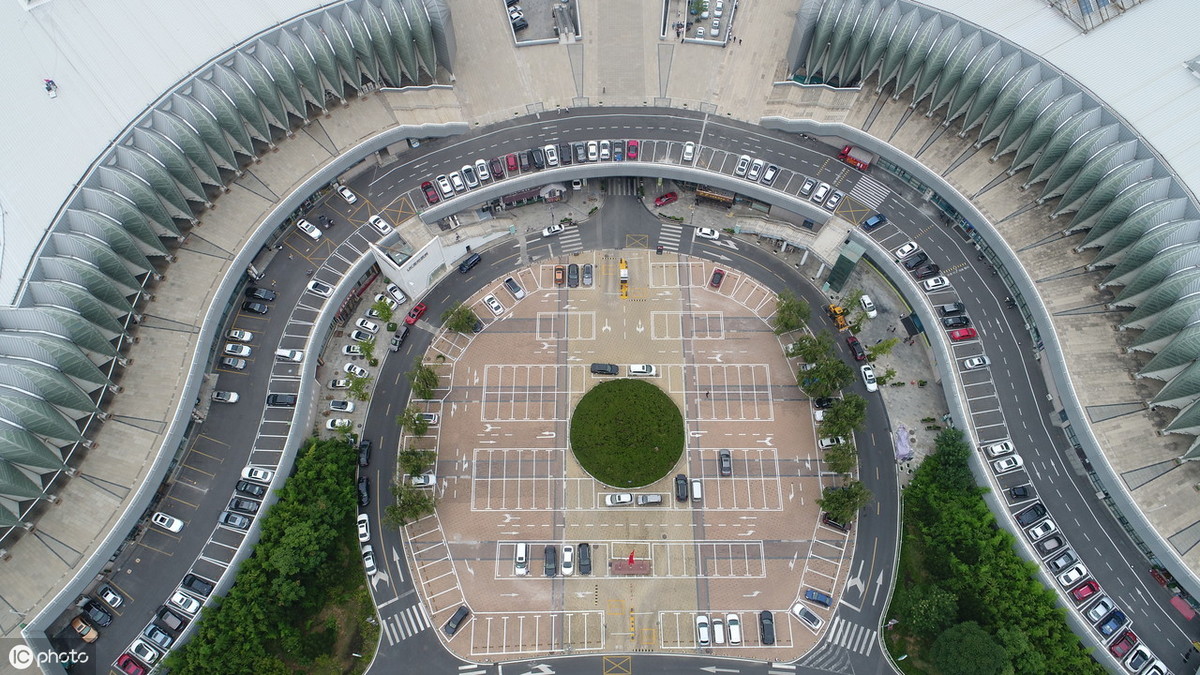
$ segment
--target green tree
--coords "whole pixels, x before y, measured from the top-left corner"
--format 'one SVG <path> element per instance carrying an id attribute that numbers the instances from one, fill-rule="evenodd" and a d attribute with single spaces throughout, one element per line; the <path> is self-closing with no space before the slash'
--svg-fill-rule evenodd
<path id="1" fill-rule="evenodd" d="M 848 474 L 852 472 L 857 465 L 857 449 L 853 443 L 847 442 L 837 444 L 826 451 L 824 457 L 826 464 L 830 471 L 840 474 Z"/>
<path id="2" fill-rule="evenodd" d="M 830 487 L 825 489 L 821 498 L 816 501 L 830 517 L 839 522 L 849 522 L 855 517 L 856 513 L 870 501 L 872 495 L 860 481 L 852 481 L 841 487 Z"/>
<path id="3" fill-rule="evenodd" d="M 860 332 L 863 324 L 868 318 L 865 310 L 862 308 L 860 300 L 866 293 L 861 289 L 854 289 L 841 300 L 841 306 L 847 308 L 850 313 L 846 318 L 850 331 L 856 334 Z"/>
<path id="4" fill-rule="evenodd" d="M 873 361 L 881 356 L 890 355 L 895 347 L 901 339 L 894 337 L 870 346 L 866 348 L 867 358 L 868 361 Z"/>
<path id="5" fill-rule="evenodd" d="M 1019 628 L 1012 626 L 1000 626 L 996 631 L 996 639 L 1002 646 L 1013 666 L 1013 672 L 1020 673 L 1042 673 L 1051 671 L 1046 655 L 1037 650 L 1027 634 Z"/>
<path id="6" fill-rule="evenodd" d="M 426 469 L 436 461 L 436 452 L 432 450 L 420 450 L 410 446 L 409 448 L 400 452 L 398 456 L 398 462 L 403 472 L 412 476 L 418 476 L 425 472 Z"/>
<path id="7" fill-rule="evenodd" d="M 337 438 L 349 444 L 353 428 L 353 424 L 341 424 L 336 426 L 334 430 Z"/>
<path id="8" fill-rule="evenodd" d="M 386 298 L 382 297 L 379 300 L 375 301 L 371 308 L 379 317 L 380 321 L 386 324 L 390 321 L 394 314 L 392 307 L 388 302 Z"/>
<path id="9" fill-rule="evenodd" d="M 422 416 L 420 409 L 414 406 L 409 406 L 399 415 L 395 419 L 397 425 L 402 432 L 407 432 L 412 435 L 418 437 L 423 437 L 428 429 L 429 425 L 428 421 Z"/>
<path id="10" fill-rule="evenodd" d="M 972 621 L 959 624 L 945 631 L 935 640 L 931 653 L 931 659 L 940 672 L 946 675 L 999 675 L 1006 672 L 1011 668 L 1008 657 L 989 632 L 983 629 L 978 623 Z"/>
<path id="11" fill-rule="evenodd" d="M 866 417 L 866 400 L 856 394 L 846 394 L 843 398 L 835 400 L 831 407 L 825 411 L 821 427 L 823 436 L 849 436 L 851 432 L 857 431 L 861 429 Z"/>
<path id="12" fill-rule="evenodd" d="M 437 372 L 432 368 L 421 363 L 419 356 L 414 362 L 413 369 L 406 374 L 409 381 L 412 387 L 413 393 L 420 399 L 428 399 L 432 398 L 433 394 L 439 383 L 439 378 Z"/>
<path id="13" fill-rule="evenodd" d="M 461 303 L 458 303 L 443 312 L 441 318 L 443 323 L 448 330 L 459 333 L 467 333 L 472 331 L 478 318 L 476 314 L 467 306 Z"/>
<path id="14" fill-rule="evenodd" d="M 434 490 L 430 489 L 415 488 L 410 485 L 394 482 L 390 487 L 396 502 L 385 507 L 384 524 L 389 527 L 398 528 L 433 513 L 436 505 Z"/>
<path id="15" fill-rule="evenodd" d="M 350 397 L 358 401 L 365 401 L 369 399 L 369 388 L 372 381 L 371 376 L 361 377 L 348 373 L 346 377 L 348 384 L 348 392 Z"/>
<path id="16" fill-rule="evenodd" d="M 894 368 L 889 368 L 881 374 L 876 374 L 876 381 L 879 386 L 885 386 L 896 376 L 896 372 Z"/>
<path id="17" fill-rule="evenodd" d="M 790 291 L 783 291 L 777 295 L 776 311 L 772 318 L 773 329 L 776 334 L 782 334 L 799 329 L 810 319 L 810 309 L 808 303 L 803 300 L 796 298 Z"/>
<path id="18" fill-rule="evenodd" d="M 799 357 L 807 363 L 814 363 L 824 358 L 829 358 L 833 356 L 833 336 L 825 330 L 815 335 L 803 334 L 788 348 L 787 357 Z"/>
<path id="19" fill-rule="evenodd" d="M 828 397 L 850 384 L 856 376 L 856 371 L 839 359 L 828 358 L 817 361 L 810 370 L 803 370 L 798 373 L 798 379 L 803 390 L 812 398 Z"/>
<path id="20" fill-rule="evenodd" d="M 956 595 L 936 585 L 922 585 L 913 589 L 900 613 L 900 619 L 905 625 L 909 632 L 929 636 L 938 635 L 957 622 L 958 602 Z"/>
<path id="21" fill-rule="evenodd" d="M 374 360 L 374 351 L 376 343 L 373 337 L 371 340 L 361 340 L 356 343 L 365 359 L 369 361 Z"/>

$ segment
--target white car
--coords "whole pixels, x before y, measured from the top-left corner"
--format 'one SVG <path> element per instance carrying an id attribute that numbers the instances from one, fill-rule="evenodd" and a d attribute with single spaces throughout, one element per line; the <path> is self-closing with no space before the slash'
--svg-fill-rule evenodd
<path id="1" fill-rule="evenodd" d="M 375 335 L 362 330 L 356 329 L 350 335 L 351 340 L 355 342 L 374 342 L 376 338 Z"/>
<path id="2" fill-rule="evenodd" d="M 751 157 L 747 155 L 741 155 L 738 160 L 734 170 L 734 175 L 738 177 L 744 177 L 747 173 L 751 164 Z M 702 29 L 698 29 L 697 35 L 702 36 L 703 27 Z"/>
<path id="3" fill-rule="evenodd" d="M 236 329 L 230 329 L 227 334 L 227 339 L 240 342 L 251 342 L 254 336 L 253 333 L 244 330 Z"/>
<path id="4" fill-rule="evenodd" d="M 468 188 L 473 189 L 479 187 L 480 184 L 475 174 L 473 165 L 466 165 L 461 168 L 461 174 Z"/>
<path id="5" fill-rule="evenodd" d="M 363 378 L 368 377 L 369 373 L 364 369 L 352 363 L 346 363 L 343 368 L 345 372 L 349 373 L 357 377 Z"/>
<path id="6" fill-rule="evenodd" d="M 719 232 L 716 229 L 701 227 L 696 229 L 695 233 L 697 237 L 714 241 L 719 240 L 720 236 Z"/>
<path id="7" fill-rule="evenodd" d="M 212 392 L 210 397 L 213 402 L 233 404 L 238 402 L 240 399 L 240 395 L 235 392 L 217 390 Z"/>
<path id="8" fill-rule="evenodd" d="M 868 364 L 864 364 L 860 368 L 861 375 L 865 386 L 868 392 L 876 392 L 878 388 L 874 371 L 872 366 Z"/>
<path id="9" fill-rule="evenodd" d="M 818 445 L 820 449 L 827 450 L 838 445 L 846 443 L 846 438 L 838 436 L 840 437 L 823 437 L 818 440 Z"/>
<path id="10" fill-rule="evenodd" d="M 475 162 L 474 168 L 479 180 L 485 182 L 490 181 L 492 177 L 489 172 L 487 163 L 484 159 L 480 159 Z"/>
<path id="11" fill-rule="evenodd" d="M 893 252 L 896 258 L 901 260 L 917 252 L 919 247 L 914 241 L 908 241 Z"/>
<path id="12" fill-rule="evenodd" d="M 844 194 L 840 191 L 834 190 L 824 204 L 824 208 L 830 211 L 834 211 L 839 203 L 844 198 Z"/>
<path id="13" fill-rule="evenodd" d="M 599 145 L 599 159 L 602 161 L 608 161 L 611 157 L 611 145 L 609 140 L 602 140 Z"/>
<path id="14" fill-rule="evenodd" d="M 571 576 L 574 574 L 574 546 L 570 545 L 564 545 L 562 549 L 562 560 L 560 568 L 561 572 L 564 577 Z"/>
<path id="15" fill-rule="evenodd" d="M 393 228 L 378 215 L 373 215 L 368 218 L 368 222 L 382 235 L 386 235 L 392 232 Z"/>
<path id="16" fill-rule="evenodd" d="M 565 230 L 565 226 L 561 224 L 554 224 L 543 229 L 542 234 L 543 237 L 550 237 L 559 234 Z"/>
<path id="17" fill-rule="evenodd" d="M 309 282 L 306 289 L 323 298 L 328 298 L 332 295 L 333 288 L 330 286 L 314 279 Z"/>
<path id="18" fill-rule="evenodd" d="M 365 543 L 369 542 L 370 538 L 369 515 L 364 513 L 357 516 L 357 532 L 360 543 Z"/>
<path id="19" fill-rule="evenodd" d="M 708 646 L 711 640 L 709 623 L 707 615 L 702 614 L 698 614 L 695 620 L 697 635 L 697 641 L 700 646 Z"/>
<path id="20" fill-rule="evenodd" d="M 544 151 L 546 159 L 546 164 L 551 167 L 559 165 L 559 160 L 556 146 L 552 144 L 544 146 Z"/>
<path id="21" fill-rule="evenodd" d="M 379 324 L 368 320 L 364 318 L 361 318 L 356 321 L 355 326 L 372 334 L 377 334 L 380 328 Z"/>
<path id="22" fill-rule="evenodd" d="M 995 458 L 1014 453 L 1015 451 L 1015 445 L 1009 440 L 1005 440 L 997 443 L 981 446 L 981 450 L 990 458 Z"/>
<path id="23" fill-rule="evenodd" d="M 227 343 L 224 348 L 224 353 L 227 355 L 243 357 L 249 357 L 252 352 L 251 348 L 245 345 L 236 343 Z"/>
<path id="24" fill-rule="evenodd" d="M 688 141 L 684 145 L 682 155 L 682 161 L 690 164 L 694 159 L 696 143 Z"/>
<path id="25" fill-rule="evenodd" d="M 810 198 L 814 202 L 819 203 L 824 202 L 832 188 L 828 183 L 820 182 Z"/>
<path id="26" fill-rule="evenodd" d="M 740 620 L 737 614 L 730 613 L 726 615 L 726 624 L 728 635 L 730 645 L 739 645 L 742 641 L 742 634 Z"/>
<path id="27" fill-rule="evenodd" d="M 608 506 L 623 506 L 633 504 L 633 495 L 630 493 L 613 493 L 605 496 L 605 504 Z"/>
<path id="28" fill-rule="evenodd" d="M 1065 588 L 1069 588 L 1077 582 L 1087 576 L 1088 572 L 1085 566 L 1081 564 L 1077 564 L 1059 575 L 1057 579 L 1061 586 Z"/>
<path id="29" fill-rule="evenodd" d="M 868 318 L 876 318 L 878 314 L 877 310 L 870 296 L 864 294 L 860 299 L 860 304 Z"/>
<path id="30" fill-rule="evenodd" d="M 815 631 L 820 629 L 823 624 L 823 620 L 809 609 L 801 602 L 797 602 L 792 607 L 790 611 L 791 614 Z"/>
<path id="31" fill-rule="evenodd" d="M 943 275 L 941 275 L 922 281 L 923 288 L 927 293 L 949 287 L 950 283 L 949 279 Z"/>
<path id="32" fill-rule="evenodd" d="M 632 364 L 628 366 L 628 374 L 631 376 L 637 376 L 654 377 L 658 374 L 655 366 L 648 364 Z"/>
<path id="33" fill-rule="evenodd" d="M 195 615 L 201 605 L 199 601 L 187 594 L 177 590 L 168 601 L 168 604 L 178 608 L 189 615 Z"/>
<path id="34" fill-rule="evenodd" d="M 151 523 L 168 531 L 174 533 L 178 533 L 184 528 L 184 523 L 179 519 L 162 512 L 155 512 L 151 518 Z"/>
<path id="35" fill-rule="evenodd" d="M 423 488 L 436 486 L 437 478 L 435 473 L 425 473 L 411 478 L 411 485 L 414 487 Z"/>
<path id="36" fill-rule="evenodd" d="M 1030 541 L 1037 541 L 1047 536 L 1057 530 L 1057 526 L 1051 519 L 1047 518 L 1036 525 L 1027 530 Z"/>
<path id="37" fill-rule="evenodd" d="M 500 303 L 494 295 L 488 295 L 483 298 L 484 303 L 495 316 L 500 316 L 505 310 L 504 306 Z"/>
<path id="38" fill-rule="evenodd" d="M 455 196 L 455 192 L 446 175 L 439 175 L 434 179 L 439 191 L 444 199 L 449 199 Z"/>
<path id="39" fill-rule="evenodd" d="M 148 666 L 153 665 L 158 659 L 160 655 L 158 651 L 149 645 L 145 640 L 137 639 L 130 645 L 129 653 L 135 656 Z"/>
<path id="40" fill-rule="evenodd" d="M 455 192 L 464 192 L 468 189 L 466 184 L 459 172 L 452 172 L 448 177 L 452 185 Z"/>
<path id="41" fill-rule="evenodd" d="M 760 159 L 754 159 L 745 177 L 752 182 L 758 181 L 765 167 L 765 162 Z M 714 29 L 714 34 L 716 33 L 716 29 Z"/>
<path id="42" fill-rule="evenodd" d="M 241 473 L 241 477 L 246 480 L 267 484 L 271 482 L 275 474 L 273 470 L 266 469 L 254 466 L 246 466 Z"/>
<path id="43" fill-rule="evenodd" d="M 301 218 L 296 221 L 296 225 L 302 232 L 315 241 L 319 240 L 321 238 L 321 234 L 319 230 L 307 220 Z"/>
<path id="44" fill-rule="evenodd" d="M 394 313 L 398 308 L 400 303 L 383 293 L 376 293 L 373 299 L 375 303 L 384 302 Z"/>
<path id="45" fill-rule="evenodd" d="M 592 162 L 597 161 L 599 157 L 598 150 L 598 143 L 595 141 L 589 141 L 587 144 L 587 161 Z"/>
<path id="46" fill-rule="evenodd" d="M 340 389 L 347 389 L 349 386 L 349 381 L 345 379 L 332 379 L 329 384 L 329 388 L 337 390 Z"/>
<path id="47" fill-rule="evenodd" d="M 1020 456 L 1015 454 L 996 461 L 992 463 L 993 469 L 997 475 L 1008 473 L 1020 469 L 1023 465 L 1023 461 Z"/>
<path id="48" fill-rule="evenodd" d="M 407 297 L 403 292 L 398 285 L 389 282 L 386 287 L 387 293 L 391 295 L 397 302 L 402 304 L 407 301 Z"/>
<path id="49" fill-rule="evenodd" d="M 376 564 L 374 559 L 373 548 L 371 545 L 365 545 L 362 549 L 362 556 L 364 563 L 366 574 L 373 575 L 377 572 Z"/>
<path id="50" fill-rule="evenodd" d="M 355 409 L 355 403 L 352 401 L 344 399 L 334 399 L 329 401 L 329 409 L 333 411 L 349 413 L 353 413 Z"/>
<path id="51" fill-rule="evenodd" d="M 978 356 L 965 359 L 963 362 L 964 369 L 970 370 L 982 368 L 989 366 L 990 362 L 989 358 L 985 356 Z"/>
<path id="52" fill-rule="evenodd" d="M 353 424 L 352 420 L 345 418 L 332 418 L 326 421 L 325 428 L 328 430 L 335 431 L 344 428 L 350 428 Z"/>
<path id="53" fill-rule="evenodd" d="M 347 186 L 338 186 L 337 191 L 347 203 L 352 204 L 357 203 L 357 197 Z"/>

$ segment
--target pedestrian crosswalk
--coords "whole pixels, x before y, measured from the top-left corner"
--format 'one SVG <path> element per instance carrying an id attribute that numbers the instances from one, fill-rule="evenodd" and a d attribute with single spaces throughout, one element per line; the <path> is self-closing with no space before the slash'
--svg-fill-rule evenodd
<path id="1" fill-rule="evenodd" d="M 567 227 L 557 238 L 563 254 L 568 254 L 580 252 L 584 249 L 578 226 Z"/>
<path id="2" fill-rule="evenodd" d="M 683 228 L 682 226 L 673 224 L 663 223 L 660 229 L 657 245 L 663 247 L 664 250 L 678 252 Z"/>
<path id="3" fill-rule="evenodd" d="M 868 656 L 872 653 L 877 641 L 877 631 L 846 621 L 839 616 L 833 619 L 826 637 L 826 641 L 839 646 L 859 653 Z"/>
<path id="4" fill-rule="evenodd" d="M 382 628 L 389 645 L 394 645 L 431 626 L 430 622 L 423 608 L 417 603 L 405 609 L 383 618 Z"/>
<path id="5" fill-rule="evenodd" d="M 873 209 L 878 209 L 886 198 L 890 193 L 889 189 L 883 184 L 863 174 L 848 195 L 852 197 L 859 202 Z"/>
<path id="6" fill-rule="evenodd" d="M 611 196 L 620 196 L 637 195 L 637 179 L 628 177 L 614 177 L 606 179 L 606 191 Z"/>

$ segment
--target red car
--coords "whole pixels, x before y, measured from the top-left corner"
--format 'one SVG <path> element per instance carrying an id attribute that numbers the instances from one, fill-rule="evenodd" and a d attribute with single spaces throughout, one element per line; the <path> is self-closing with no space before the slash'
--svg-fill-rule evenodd
<path id="1" fill-rule="evenodd" d="M 710 281 L 710 286 L 714 288 L 719 288 L 722 282 L 725 275 L 725 271 L 719 268 L 713 270 L 713 272 Z"/>
<path id="2" fill-rule="evenodd" d="M 961 329 L 950 331 L 949 336 L 952 341 L 960 341 L 977 338 L 978 336 L 977 331 L 973 328 L 965 328 Z"/>
<path id="3" fill-rule="evenodd" d="M 1070 595 L 1077 604 L 1081 603 L 1092 596 L 1099 591 L 1100 587 L 1095 580 L 1089 580 L 1070 591 Z"/>
<path id="4" fill-rule="evenodd" d="M 506 163 L 507 169 L 510 174 L 519 171 L 519 165 L 517 156 L 514 152 L 513 154 L 508 154 L 506 158 Z"/>
<path id="5" fill-rule="evenodd" d="M 425 303 L 418 303 L 410 310 L 405 319 L 405 323 L 409 325 L 415 324 L 423 315 L 426 311 L 427 307 Z"/>
<path id="6" fill-rule="evenodd" d="M 116 662 L 117 667 L 124 673 L 128 675 L 145 675 L 146 669 L 129 654 L 125 653 L 120 656 Z"/>
<path id="7" fill-rule="evenodd" d="M 638 141 L 634 140 L 627 141 L 626 155 L 628 160 L 636 160 L 638 157 L 639 146 Z"/>
<path id="8" fill-rule="evenodd" d="M 677 192 L 668 192 L 655 199 L 655 205 L 660 207 L 675 202 L 678 198 Z"/>
<path id="9" fill-rule="evenodd" d="M 438 192 L 430 181 L 426 181 L 421 184 L 421 188 L 429 205 L 437 203 L 440 199 Z"/>
<path id="10" fill-rule="evenodd" d="M 856 361 L 863 361 L 867 358 L 865 352 L 858 338 L 852 335 L 846 338 L 846 342 L 852 353 Z"/>
<path id="11" fill-rule="evenodd" d="M 1138 638 L 1131 630 L 1127 630 L 1110 646 L 1109 650 L 1118 660 L 1122 659 L 1138 642 Z"/>

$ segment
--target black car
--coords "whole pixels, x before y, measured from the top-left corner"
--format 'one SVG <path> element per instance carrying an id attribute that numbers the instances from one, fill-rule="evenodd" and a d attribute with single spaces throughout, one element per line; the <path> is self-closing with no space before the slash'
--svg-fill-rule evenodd
<path id="1" fill-rule="evenodd" d="M 1016 522 L 1022 527 L 1029 527 L 1046 516 L 1047 512 L 1046 508 L 1039 502 L 1016 515 Z"/>
<path id="2" fill-rule="evenodd" d="M 218 518 L 219 525 L 220 524 L 237 529 L 244 530 L 248 530 L 252 521 L 246 516 L 228 511 L 223 511 Z"/>
<path id="3" fill-rule="evenodd" d="M 923 251 L 919 251 L 905 259 L 904 258 L 903 264 L 906 269 L 912 270 L 925 263 L 929 260 L 929 256 Z"/>
<path id="4" fill-rule="evenodd" d="M 940 267 L 936 264 L 929 264 L 916 269 L 914 273 L 915 278 L 919 280 L 935 276 L 940 273 Z"/>
<path id="5" fill-rule="evenodd" d="M 1036 542 L 1034 546 L 1042 557 L 1048 556 L 1053 554 L 1065 546 L 1065 541 L 1058 535 L 1052 535 Z"/>
<path id="6" fill-rule="evenodd" d="M 951 316 L 964 313 L 965 311 L 965 306 L 960 302 L 953 303 L 949 303 L 940 305 L 937 308 L 941 316 Z"/>
<path id="7" fill-rule="evenodd" d="M 557 558 L 557 547 L 554 545 L 547 545 L 544 550 L 544 568 L 545 576 L 550 577 L 556 576 L 558 567 Z"/>
<path id="8" fill-rule="evenodd" d="M 824 410 L 831 407 L 837 399 L 830 397 L 820 397 L 812 400 L 812 408 L 819 410 Z"/>
<path id="9" fill-rule="evenodd" d="M 530 151 L 522 151 L 518 153 L 520 169 L 523 173 L 531 170 L 531 166 Z"/>
<path id="10" fill-rule="evenodd" d="M 188 574 L 182 580 L 181 587 L 202 597 L 208 597 L 213 591 L 215 586 L 212 582 L 208 580 L 193 574 Z"/>
<path id="11" fill-rule="evenodd" d="M 266 401 L 267 406 L 274 407 L 295 407 L 299 398 L 294 394 L 268 394 Z"/>
<path id="12" fill-rule="evenodd" d="M 363 476 L 358 479 L 357 486 L 359 506 L 364 507 L 368 506 L 370 503 L 370 482 L 368 477 Z"/>
<path id="13" fill-rule="evenodd" d="M 275 300 L 277 296 L 276 292 L 269 289 L 257 287 L 248 287 L 245 291 L 245 296 L 248 298 L 270 302 Z"/>
<path id="14" fill-rule="evenodd" d="M 529 25 L 527 21 L 522 17 L 511 23 L 515 32 L 527 29 Z"/>
<path id="15" fill-rule="evenodd" d="M 579 285 L 580 276 L 579 275 L 580 269 L 578 264 L 573 263 L 568 266 L 567 277 L 567 285 L 572 288 L 580 286 Z"/>
<path id="16" fill-rule="evenodd" d="M 102 628 L 110 625 L 112 621 L 112 615 L 105 611 L 95 599 L 88 598 L 87 602 L 81 608 L 90 622 Z"/>
<path id="17" fill-rule="evenodd" d="M 467 606 L 462 605 L 444 626 L 443 631 L 447 636 L 452 637 L 457 631 L 463 622 L 469 616 L 470 612 Z"/>
<path id="18" fill-rule="evenodd" d="M 155 645 L 164 650 L 168 649 L 173 644 L 174 640 L 172 636 L 157 625 L 152 623 L 144 629 L 142 634 Z"/>
<path id="19" fill-rule="evenodd" d="M 484 322 L 477 316 L 475 316 L 475 320 L 472 326 L 472 332 L 477 334 L 483 331 L 485 327 Z"/>
<path id="20" fill-rule="evenodd" d="M 545 167 L 546 163 L 544 150 L 540 147 L 536 147 L 530 150 L 532 157 L 532 162 L 535 168 L 539 170 Z"/>
<path id="21" fill-rule="evenodd" d="M 1010 501 L 1020 501 L 1029 497 L 1032 496 L 1030 485 L 1026 484 L 1026 485 L 1017 486 L 1010 488 L 1007 492 Z"/>
<path id="22" fill-rule="evenodd" d="M 833 519 L 828 513 L 822 512 L 822 523 L 827 526 L 843 532 L 849 532 L 851 525 L 849 522 L 844 523 Z"/>
<path id="23" fill-rule="evenodd" d="M 587 156 L 586 145 L 581 142 L 573 144 L 573 148 L 576 162 L 581 164 L 587 162 Z"/>
<path id="24" fill-rule="evenodd" d="M 762 610 L 759 615 L 759 619 L 761 639 L 761 644 L 766 645 L 773 645 L 775 641 L 775 635 L 773 617 L 771 612 L 767 610 Z"/>
<path id="25" fill-rule="evenodd" d="M 178 634 L 189 624 L 189 620 L 179 615 L 169 608 L 163 606 L 156 616 L 156 620 L 159 625 L 169 631 Z"/>
<path id="26" fill-rule="evenodd" d="M 235 489 L 237 492 L 249 495 L 260 499 L 264 497 L 266 493 L 266 487 L 258 484 L 243 480 L 237 482 Z"/>
<path id="27" fill-rule="evenodd" d="M 572 153 L 571 148 L 568 144 L 564 143 L 558 146 L 558 152 L 560 164 L 567 165 L 572 164 Z"/>
<path id="28" fill-rule="evenodd" d="M 233 497 L 230 502 L 228 508 L 232 511 L 253 515 L 258 512 L 259 507 L 259 503 L 252 500 L 246 499 L 239 497 Z"/>
<path id="29" fill-rule="evenodd" d="M 360 467 L 364 467 L 368 466 L 371 457 L 372 443 L 369 439 L 363 439 L 358 446 L 358 463 Z"/>
<path id="30" fill-rule="evenodd" d="M 242 310 L 250 313 L 264 315 L 269 312 L 269 307 L 258 302 L 247 301 L 242 304 Z"/>
<path id="31" fill-rule="evenodd" d="M 971 322 L 968 317 L 959 315 L 959 316 L 942 317 L 941 321 L 944 327 L 949 329 L 958 328 L 969 326 Z"/>
<path id="32" fill-rule="evenodd" d="M 589 371 L 593 374 L 613 376 L 619 375 L 619 368 L 616 364 L 600 363 L 592 363 Z"/>
<path id="33" fill-rule="evenodd" d="M 585 542 L 578 545 L 577 550 L 577 566 L 580 575 L 590 575 L 592 570 L 592 564 L 590 550 L 590 544 Z"/>
<path id="34" fill-rule="evenodd" d="M 684 502 L 688 500 L 689 496 L 689 485 L 687 477 L 685 474 L 678 474 L 675 478 L 675 497 L 677 501 Z"/>

